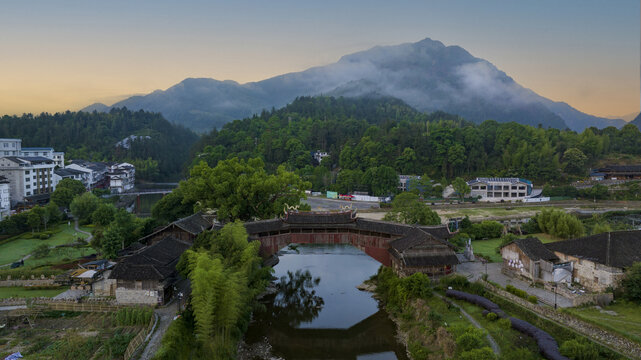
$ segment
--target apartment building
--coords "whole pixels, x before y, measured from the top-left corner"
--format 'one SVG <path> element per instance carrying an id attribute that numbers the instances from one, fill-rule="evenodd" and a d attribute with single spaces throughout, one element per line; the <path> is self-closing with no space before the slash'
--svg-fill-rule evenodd
<path id="1" fill-rule="evenodd" d="M 55 185 L 53 181 L 54 170 L 56 166 L 53 160 L 42 156 L 24 157 L 14 156 L 0 157 L 0 175 L 6 178 L 9 182 L 9 191 L 12 207 L 19 202 L 24 202 L 26 197 L 52 193 L 55 189 Z"/>

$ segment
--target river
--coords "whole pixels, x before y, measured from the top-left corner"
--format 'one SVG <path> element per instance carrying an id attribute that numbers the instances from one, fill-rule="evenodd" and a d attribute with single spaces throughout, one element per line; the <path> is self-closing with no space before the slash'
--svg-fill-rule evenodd
<path id="1" fill-rule="evenodd" d="M 266 308 L 256 312 L 245 337 L 246 348 L 255 349 L 243 357 L 250 359 L 280 358 L 289 360 L 298 359 L 346 359 L 407 360 L 405 348 L 397 339 L 396 327 L 369 292 L 360 291 L 355 287 L 376 273 L 380 264 L 359 250 L 349 245 L 293 245 L 279 254 L 279 263 L 274 268 L 279 291 L 262 299 Z M 270 349 L 271 354 L 258 355 L 256 349 Z"/>

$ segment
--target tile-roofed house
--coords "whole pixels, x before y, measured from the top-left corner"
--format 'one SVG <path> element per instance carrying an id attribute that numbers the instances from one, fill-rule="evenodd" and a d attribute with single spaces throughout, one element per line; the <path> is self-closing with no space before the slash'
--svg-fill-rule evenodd
<path id="1" fill-rule="evenodd" d="M 561 278 L 568 282 L 573 281 L 581 284 L 589 290 L 598 292 L 603 291 L 610 287 L 616 287 L 628 267 L 637 262 L 641 262 L 641 230 L 619 231 L 599 234 L 573 239 L 542 244 L 537 238 L 520 239 L 506 245 L 501 248 L 504 270 L 509 271 L 528 278 L 534 281 L 557 281 Z M 567 276 L 559 276 L 562 271 L 567 272 Z"/>
<path id="2" fill-rule="evenodd" d="M 602 174 L 602 179 L 615 179 L 619 180 L 630 179 L 641 179 L 641 165 L 606 165 L 605 167 L 597 169 L 592 170 L 592 173 Z"/>
<path id="3" fill-rule="evenodd" d="M 201 233 L 206 230 L 220 228 L 221 226 L 216 220 L 214 215 L 211 215 L 199 212 L 192 215 L 179 219 L 160 229 L 138 240 L 138 242 L 144 245 L 150 245 L 154 242 L 168 236 L 172 236 L 184 242 L 193 243 L 193 240 Z"/>
<path id="4" fill-rule="evenodd" d="M 116 298 L 119 303 L 129 303 L 162 304 L 172 296 L 172 285 L 177 281 L 177 275 L 175 267 L 180 257 L 191 245 L 172 237 L 168 236 L 144 248 L 133 254 L 122 258 L 110 273 L 109 278 L 116 280 Z"/>
<path id="5" fill-rule="evenodd" d="M 391 254 L 392 266 L 400 275 L 409 275 L 416 272 L 422 272 L 433 278 L 437 278 L 454 272 L 456 266 L 459 262 L 454 250 L 454 246 L 445 240 L 436 238 L 432 235 L 418 228 L 413 228 L 402 237 L 394 240 L 389 243 L 389 253 Z"/>

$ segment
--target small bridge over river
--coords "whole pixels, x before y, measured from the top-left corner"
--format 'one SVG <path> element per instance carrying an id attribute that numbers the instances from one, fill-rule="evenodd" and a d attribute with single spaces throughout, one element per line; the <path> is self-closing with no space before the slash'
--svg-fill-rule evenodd
<path id="1" fill-rule="evenodd" d="M 122 196 L 136 196 L 158 194 L 162 194 L 163 196 L 172 192 L 174 190 L 172 189 L 149 189 L 145 190 L 139 190 L 131 192 L 115 193 L 103 195 L 102 197 L 109 198 L 107 197 Z"/>

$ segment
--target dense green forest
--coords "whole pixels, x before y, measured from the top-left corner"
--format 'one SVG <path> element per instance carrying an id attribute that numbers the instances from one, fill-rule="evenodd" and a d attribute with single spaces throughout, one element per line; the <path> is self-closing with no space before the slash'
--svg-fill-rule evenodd
<path id="1" fill-rule="evenodd" d="M 613 127 L 603 129 L 589 128 L 580 133 L 568 130 L 548 129 L 511 123 L 500 123 L 491 120 L 475 125 L 456 116 L 440 112 L 428 114 L 418 112 L 399 100 L 390 98 L 366 99 L 319 97 L 301 97 L 282 109 L 263 112 L 259 115 L 229 123 L 219 130 L 213 130 L 198 141 L 191 152 L 195 163 L 204 160 L 213 166 L 220 160 L 235 157 L 245 158 L 258 157 L 263 158 L 267 169 L 273 170 L 281 164 L 285 164 L 311 182 L 314 190 L 335 189 L 339 191 L 373 189 L 372 180 L 376 172 L 387 173 L 390 167 L 398 174 L 424 175 L 432 179 L 452 179 L 458 176 L 469 178 L 475 176 L 514 176 L 528 178 L 540 183 L 561 184 L 586 175 L 590 167 L 610 159 L 635 161 L 641 153 L 641 133 L 635 125 L 626 125 L 620 130 Z M 311 154 L 316 150 L 326 151 L 331 156 L 320 165 L 314 164 Z"/>
<path id="2" fill-rule="evenodd" d="M 68 112 L 52 114 L 44 113 L 39 115 L 25 114 L 21 116 L 3 116 L 0 120 L 0 133 L 2 137 L 22 139 L 22 147 L 52 147 L 57 151 L 64 151 L 66 160 L 81 159 L 96 161 L 129 161 L 136 166 L 138 178 L 155 181 L 172 180 L 176 179 L 181 175 L 185 163 L 189 157 L 189 148 L 197 139 L 197 135 L 185 128 L 170 123 L 159 114 L 141 111 L 134 112 L 125 109 L 114 109 L 107 113 Z M 131 135 L 141 135 L 150 137 L 132 141 L 130 148 L 116 147 L 116 143 Z"/>

